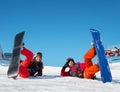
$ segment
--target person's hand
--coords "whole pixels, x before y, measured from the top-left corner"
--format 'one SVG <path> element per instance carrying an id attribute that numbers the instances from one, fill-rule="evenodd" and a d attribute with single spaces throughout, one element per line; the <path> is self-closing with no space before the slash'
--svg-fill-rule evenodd
<path id="1" fill-rule="evenodd" d="M 83 78 L 83 74 L 81 73 L 79 74 L 78 75 L 79 78 Z"/>

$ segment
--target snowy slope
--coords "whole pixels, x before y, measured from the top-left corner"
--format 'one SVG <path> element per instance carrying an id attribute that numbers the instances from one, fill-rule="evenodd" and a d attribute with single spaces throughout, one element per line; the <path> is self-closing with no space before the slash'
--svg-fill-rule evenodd
<path id="1" fill-rule="evenodd" d="M 61 67 L 57 67 L 45 66 L 44 69 L 44 76 L 40 77 L 31 77 L 24 79 L 23 79 L 19 77 L 16 80 L 7 78 L 6 74 L 7 72 L 8 66 L 8 62 L 6 61 L 3 62 L 5 63 L 1 62 L 0 63 L 0 92 L 33 92 L 119 92 L 120 84 L 120 63 L 114 63 L 110 64 L 111 71 L 113 76 L 113 81 L 110 83 L 105 83 L 105 84 L 100 81 L 100 73 L 97 73 L 97 80 L 79 79 L 80 78 L 66 77 L 60 77 L 59 75 Z"/>

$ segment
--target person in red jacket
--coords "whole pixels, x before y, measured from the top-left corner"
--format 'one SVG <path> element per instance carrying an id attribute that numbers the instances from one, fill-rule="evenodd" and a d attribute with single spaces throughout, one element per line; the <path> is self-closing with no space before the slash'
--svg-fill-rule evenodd
<path id="1" fill-rule="evenodd" d="M 62 68 L 61 70 L 61 74 L 59 75 L 64 76 L 70 76 L 82 78 L 93 79 L 95 78 L 95 72 L 96 74 L 99 70 L 99 63 L 98 62 L 95 64 L 92 63 L 92 59 L 95 57 L 96 53 L 94 48 L 89 49 L 88 51 L 84 56 L 84 62 L 82 63 L 78 62 L 76 63 L 75 64 L 74 59 L 70 58 L 68 58 L 66 63 L 65 64 Z M 66 72 L 66 68 L 69 67 L 69 71 Z"/>
<path id="2" fill-rule="evenodd" d="M 23 61 L 22 59 L 19 69 L 19 76 L 23 78 L 26 78 L 30 76 L 42 76 L 43 63 L 42 62 L 42 53 L 40 52 L 36 53 L 35 55 L 29 50 L 24 47 L 23 47 L 21 51 L 21 54 L 25 56 L 26 57 Z"/>
<path id="3" fill-rule="evenodd" d="M 65 65 L 63 66 L 61 70 L 61 74 L 59 75 L 64 76 L 70 76 L 83 78 L 83 72 L 85 68 L 85 64 L 84 63 L 76 62 L 76 64 L 73 58 L 67 58 Z M 66 68 L 68 68 L 68 71 L 66 71 Z"/>

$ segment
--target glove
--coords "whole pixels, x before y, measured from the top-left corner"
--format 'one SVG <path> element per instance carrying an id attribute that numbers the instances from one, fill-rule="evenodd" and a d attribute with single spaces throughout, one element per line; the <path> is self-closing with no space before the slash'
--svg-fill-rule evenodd
<path id="1" fill-rule="evenodd" d="M 24 46 L 25 45 L 23 41 L 22 46 Z"/>

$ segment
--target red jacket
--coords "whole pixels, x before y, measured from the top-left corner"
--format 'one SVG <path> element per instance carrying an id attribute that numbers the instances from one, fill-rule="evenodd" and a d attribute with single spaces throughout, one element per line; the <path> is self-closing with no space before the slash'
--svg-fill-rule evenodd
<path id="1" fill-rule="evenodd" d="M 78 62 L 76 63 L 71 67 L 71 71 L 76 73 L 80 73 L 80 72 L 85 70 L 85 64 L 83 63 Z"/>
<path id="2" fill-rule="evenodd" d="M 85 69 L 85 64 L 83 63 L 78 62 L 76 63 L 71 67 L 70 66 L 70 70 L 66 72 L 64 68 L 62 68 L 61 73 L 60 75 L 63 76 L 72 76 L 70 73 L 70 71 L 77 73 L 81 72 L 79 71 L 81 70 L 76 69 L 76 66 L 80 67 L 80 68 L 83 72 Z"/>
<path id="3" fill-rule="evenodd" d="M 70 71 L 67 71 L 67 73 L 63 67 L 61 70 L 61 71 L 60 75 L 63 76 L 71 76 L 70 73 Z"/>

